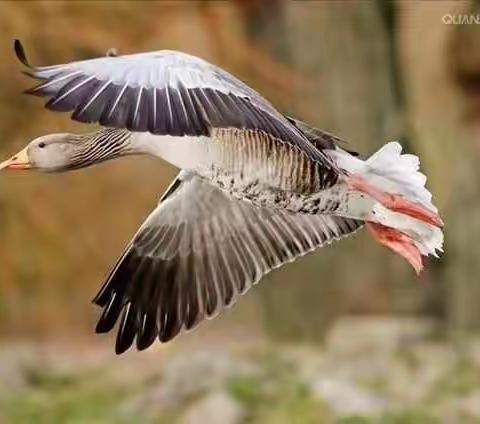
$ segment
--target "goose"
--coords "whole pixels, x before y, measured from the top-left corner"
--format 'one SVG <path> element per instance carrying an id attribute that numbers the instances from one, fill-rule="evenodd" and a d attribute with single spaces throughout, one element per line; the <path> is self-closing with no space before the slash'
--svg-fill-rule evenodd
<path id="1" fill-rule="evenodd" d="M 179 168 L 179 173 L 116 262 L 93 302 L 103 309 L 96 327 L 98 333 L 110 332 L 118 322 L 115 349 L 119 355 L 135 344 L 138 350 L 147 349 L 156 339 L 165 343 L 230 306 L 269 271 L 356 231 L 365 225 L 376 240 L 406 259 L 418 273 L 423 269 L 422 256 L 438 256 L 443 244 L 442 220 L 425 185 L 426 177 L 419 170 L 419 157 L 403 153 L 399 142 L 389 142 L 367 159 L 345 149 L 340 138 L 281 113 L 256 91 L 224 70 L 202 59 L 182 52 L 165 50 L 127 55 L 108 54 L 103 57 L 50 66 L 32 66 L 20 41 L 15 40 L 14 49 L 27 74 L 40 82 L 25 93 L 46 98 L 46 109 L 70 113 L 74 121 L 100 124 L 100 130 L 85 134 L 51 134 L 37 137 L 18 153 L 0 164 L 0 169 L 62 172 L 86 167 L 126 155 L 150 155 L 161 158 Z"/>

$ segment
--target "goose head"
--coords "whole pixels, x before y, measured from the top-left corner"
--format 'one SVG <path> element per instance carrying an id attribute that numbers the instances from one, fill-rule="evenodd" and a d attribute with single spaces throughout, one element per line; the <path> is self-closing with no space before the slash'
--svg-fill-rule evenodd
<path id="1" fill-rule="evenodd" d="M 92 134 L 86 135 L 78 135 L 66 133 L 59 133 L 39 137 L 31 141 L 26 147 L 10 158 L 0 164 L 0 169 L 19 170 L 28 170 L 33 169 L 45 172 L 59 172 L 86 167 L 103 161 L 129 153 L 127 144 L 125 139 L 108 137 L 108 143 Z"/>
<path id="2" fill-rule="evenodd" d="M 48 172 L 57 171 L 68 169 L 73 157 L 79 148 L 71 140 L 70 134 L 52 134 L 36 138 L 30 142 L 26 147 L 10 158 L 0 164 L 0 169 L 20 170 L 35 169 Z"/>

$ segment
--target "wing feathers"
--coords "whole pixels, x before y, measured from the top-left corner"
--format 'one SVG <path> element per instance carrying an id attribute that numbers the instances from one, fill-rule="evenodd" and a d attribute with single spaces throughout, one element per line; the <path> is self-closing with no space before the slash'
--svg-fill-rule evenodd
<path id="1" fill-rule="evenodd" d="M 309 215 L 293 215 L 283 211 L 258 208 L 248 203 L 234 199 L 196 177 L 181 183 L 175 182 L 163 201 L 145 222 L 114 269 L 94 301 L 105 309 L 97 325 L 97 332 L 110 331 L 119 319 L 119 328 L 117 336 L 116 350 L 119 354 L 129 348 L 135 341 L 138 349 L 146 349 L 158 335 L 160 341 L 165 342 L 173 338 L 183 329 L 190 330 L 203 320 L 217 315 L 221 309 L 233 304 L 239 294 L 243 294 L 267 272 L 330 241 L 355 231 L 363 222 L 336 217 Z"/>
<path id="2" fill-rule="evenodd" d="M 141 318 L 141 323 L 139 332 L 138 332 L 136 341 L 138 350 L 143 350 L 147 348 L 154 342 L 157 337 L 158 333 L 157 319 L 156 315 L 151 312 L 145 312 Z"/>
<path id="3" fill-rule="evenodd" d="M 82 122 L 98 122 L 102 125 L 142 132 L 147 131 L 157 135 L 192 136 L 209 135 L 212 128 L 237 128 L 264 131 L 283 142 L 295 145 L 311 158 L 319 162 L 332 171 L 332 178 L 336 177 L 338 171 L 319 145 L 313 145 L 295 122 L 284 117 L 266 100 L 255 91 L 225 71 L 199 58 L 179 52 L 163 51 L 122 56 L 100 58 L 44 67 L 31 67 L 19 41 L 15 41 L 15 51 L 19 59 L 28 69 L 28 74 L 42 82 L 26 93 L 48 97 L 46 107 L 55 111 L 72 111 L 72 119 Z"/>
<path id="4" fill-rule="evenodd" d="M 125 306 L 123 310 L 123 314 L 121 319 L 116 341 L 115 350 L 117 354 L 121 354 L 129 348 L 133 342 L 135 338 L 137 326 L 137 310 L 136 306 L 132 302 L 128 302 Z"/>
<path id="5" fill-rule="evenodd" d="M 123 299 L 113 290 L 109 293 L 110 297 L 109 301 L 104 310 L 97 324 L 96 329 L 96 333 L 102 333 L 109 332 L 114 326 L 123 307 Z"/>
<path id="6" fill-rule="evenodd" d="M 47 102 L 46 107 L 52 110 L 59 111 L 67 111 L 71 110 L 79 104 L 81 105 L 90 93 L 93 90 L 101 83 L 93 77 L 86 77 L 81 75 L 75 77 L 63 85 L 58 91 L 58 93 Z M 39 89 L 36 94 L 42 94 Z"/>

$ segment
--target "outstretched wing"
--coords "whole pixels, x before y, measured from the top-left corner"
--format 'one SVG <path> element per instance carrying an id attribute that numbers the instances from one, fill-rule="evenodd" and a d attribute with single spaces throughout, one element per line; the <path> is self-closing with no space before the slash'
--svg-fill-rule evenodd
<path id="1" fill-rule="evenodd" d="M 329 216 L 290 214 L 284 211 L 257 207 L 247 202 L 236 199 L 196 177 L 183 181 L 178 176 L 158 206 L 147 219 L 128 246 L 95 299 L 95 303 L 104 309 L 96 328 L 96 332 L 109 332 L 121 315 L 116 344 L 116 353 L 122 353 L 131 346 L 136 337 L 137 349 L 146 349 L 157 337 L 164 343 L 176 336 L 182 328 L 191 329 L 204 319 L 213 317 L 223 308 L 232 304 L 239 294 L 243 294 L 266 273 L 279 266 L 358 229 L 364 223 L 355 220 Z"/>
<path id="2" fill-rule="evenodd" d="M 31 66 L 19 41 L 15 39 L 15 50 L 18 57 L 28 68 L 27 74 L 42 81 L 26 93 L 49 97 L 46 108 L 58 111 L 73 111 L 72 119 L 83 122 L 98 122 L 102 125 L 161 135 L 209 135 L 212 128 L 232 127 L 265 131 L 281 141 L 295 145 L 312 158 L 328 168 L 335 168 L 328 157 L 319 149 L 310 143 L 301 131 L 281 114 L 257 92 L 227 72 L 197 57 L 174 51 L 161 51 L 121 56 L 110 56 L 58 65 L 41 67 Z"/>

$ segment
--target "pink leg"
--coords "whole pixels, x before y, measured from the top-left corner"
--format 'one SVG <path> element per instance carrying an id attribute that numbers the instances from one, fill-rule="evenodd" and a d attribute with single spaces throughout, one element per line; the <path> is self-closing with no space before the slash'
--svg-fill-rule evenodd
<path id="1" fill-rule="evenodd" d="M 406 259 L 412 266 L 418 275 L 423 268 L 423 266 L 421 254 L 411 238 L 405 234 L 397 230 L 385 226 L 381 224 L 367 222 L 366 225 L 375 239 L 381 244 L 389 248 Z"/>
<path id="2" fill-rule="evenodd" d="M 388 193 L 378 189 L 370 185 L 362 178 L 356 176 L 354 177 L 349 177 L 347 180 L 348 185 L 353 189 L 364 193 L 370 196 L 392 211 L 399 212 L 435 226 L 442 227 L 443 223 L 439 215 L 412 201 L 410 201 L 399 195 Z"/>

